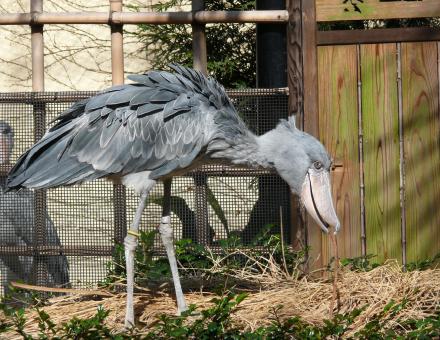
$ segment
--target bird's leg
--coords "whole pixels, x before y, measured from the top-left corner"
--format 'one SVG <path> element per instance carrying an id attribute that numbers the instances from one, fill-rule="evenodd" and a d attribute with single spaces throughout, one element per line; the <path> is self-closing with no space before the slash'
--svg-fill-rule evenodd
<path id="1" fill-rule="evenodd" d="M 177 266 L 173 241 L 173 231 L 170 225 L 171 219 L 171 211 L 170 207 L 171 195 L 171 179 L 164 180 L 164 189 L 163 212 L 162 216 L 161 223 L 158 229 L 161 236 L 162 241 L 165 247 L 171 270 L 175 289 L 178 309 L 179 314 L 182 312 L 187 310 L 187 306 L 185 300 L 182 290 Z"/>
<path id="2" fill-rule="evenodd" d="M 142 213 L 146 205 L 146 201 L 148 196 L 148 191 L 146 191 L 141 194 L 140 200 L 136 212 L 135 217 L 126 236 L 124 240 L 125 252 L 126 264 L 127 286 L 126 316 L 125 317 L 125 327 L 128 328 L 134 325 L 134 311 L 133 298 L 134 276 L 134 253 L 138 243 L 138 233 L 140 221 L 141 221 Z"/>

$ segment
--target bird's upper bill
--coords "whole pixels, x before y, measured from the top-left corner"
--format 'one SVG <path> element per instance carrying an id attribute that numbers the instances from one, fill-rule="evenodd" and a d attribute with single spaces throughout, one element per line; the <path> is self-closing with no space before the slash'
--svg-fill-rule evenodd
<path id="1" fill-rule="evenodd" d="M 340 230 L 340 223 L 336 214 L 333 203 L 331 193 L 331 187 L 329 175 L 329 171 L 315 171 L 314 169 L 310 168 L 307 173 L 302 186 L 301 199 L 306 209 L 323 231 L 328 232 L 329 226 L 333 226 L 335 235 Z"/>

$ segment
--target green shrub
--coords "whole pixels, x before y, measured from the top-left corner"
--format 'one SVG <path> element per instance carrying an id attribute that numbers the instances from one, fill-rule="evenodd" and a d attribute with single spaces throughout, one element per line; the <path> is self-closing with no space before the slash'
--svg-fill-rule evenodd
<path id="1" fill-rule="evenodd" d="M 246 298 L 246 294 L 235 295 L 227 292 L 225 295 L 213 298 L 211 307 L 198 311 L 196 305 L 191 305 L 188 310 L 180 316 L 161 315 L 155 324 L 148 329 L 132 330 L 125 332 L 115 332 L 104 323 L 109 313 L 102 308 L 98 308 L 96 315 L 87 319 L 73 318 L 67 322 L 57 326 L 46 312 L 37 309 L 39 330 L 37 335 L 27 334 L 24 329 L 26 320 L 23 308 L 8 315 L 8 319 L 0 324 L 0 335 L 8 331 L 13 331 L 22 336 L 24 340 L 43 339 L 65 340 L 70 339 L 110 339 L 114 340 L 135 339 L 232 339 L 335 339 L 347 336 L 357 317 L 363 312 L 364 308 L 354 310 L 349 313 L 336 315 L 332 320 L 324 320 L 323 325 L 314 325 L 306 322 L 297 316 L 282 320 L 277 313 L 282 306 L 273 307 L 269 325 L 260 327 L 253 331 L 244 330 L 242 325 L 234 323 L 233 315 L 240 303 Z M 384 326 L 390 318 L 398 314 L 405 306 L 406 302 L 398 303 L 390 301 L 381 312 L 371 318 L 367 324 L 353 335 L 355 339 L 431 339 L 440 337 L 440 314 L 434 317 L 417 320 L 402 321 L 395 329 L 388 329 Z"/>
<path id="2" fill-rule="evenodd" d="M 269 261 L 287 275 L 297 277 L 302 274 L 300 268 L 305 259 L 306 249 L 297 251 L 282 242 L 280 235 L 271 233 L 274 226 L 268 225 L 259 232 L 250 247 L 244 247 L 239 236 L 232 234 L 228 238 L 217 241 L 216 252 L 211 251 L 210 247 L 194 243 L 189 239 L 183 239 L 175 241 L 175 251 L 181 277 L 202 278 L 206 280 L 218 279 L 225 282 L 225 278 L 233 278 L 236 273 L 244 269 L 256 275 L 263 272 L 261 264 Z M 135 253 L 135 279 L 137 284 L 141 286 L 156 286 L 171 279 L 171 272 L 167 258 L 158 256 L 154 252 L 154 242 L 157 231 L 140 232 L 139 245 Z M 113 261 L 107 264 L 107 276 L 99 285 L 108 287 L 115 283 L 125 280 L 126 276 L 124 248 L 120 245 L 115 247 Z M 240 285 L 239 280 L 232 280 L 231 285 Z M 241 282 L 246 285 L 250 282 Z"/>

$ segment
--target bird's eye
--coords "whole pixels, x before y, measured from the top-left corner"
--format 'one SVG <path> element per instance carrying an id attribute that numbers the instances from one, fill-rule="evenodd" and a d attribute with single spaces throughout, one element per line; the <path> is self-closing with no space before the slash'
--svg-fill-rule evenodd
<path id="1" fill-rule="evenodd" d="M 321 162 L 317 161 L 316 160 L 313 164 L 313 165 L 316 170 L 320 170 L 323 166 L 323 164 Z"/>

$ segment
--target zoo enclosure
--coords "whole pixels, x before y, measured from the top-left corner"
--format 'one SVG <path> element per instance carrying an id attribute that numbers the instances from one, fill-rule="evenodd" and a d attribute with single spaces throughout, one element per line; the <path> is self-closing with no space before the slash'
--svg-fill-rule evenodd
<path id="1" fill-rule="evenodd" d="M 44 13 L 41 0 L 31 2 L 31 13 L 0 14 L 0 24 L 30 25 L 32 38 L 33 91 L 44 91 L 43 24 L 110 24 L 113 84 L 123 83 L 122 25 L 127 24 L 192 24 L 193 31 L 194 67 L 206 73 L 206 47 L 203 24 L 225 22 L 246 22 L 287 24 L 287 41 L 289 106 L 287 114 L 297 114 L 299 126 L 321 138 L 336 158 L 333 180 L 336 205 L 343 227 L 340 239 L 341 255 L 351 257 L 372 253 L 379 254 L 380 258 L 400 257 L 403 263 L 433 254 L 439 250 L 438 212 L 429 213 L 439 193 L 437 185 L 438 161 L 434 148 L 438 130 L 438 76 L 425 67 L 412 67 L 418 63 L 434 66 L 437 71 L 439 30 L 426 28 L 338 31 L 317 31 L 317 22 L 440 16 L 440 4 L 435 0 L 425 0 L 416 2 L 371 0 L 362 2 L 356 1 L 325 0 L 309 1 L 292 0 L 286 2 L 287 10 L 273 11 L 213 12 L 203 11 L 203 1 L 193 1 L 192 12 L 164 13 L 122 13 L 122 1 L 109 0 L 110 13 Z M 309 243 L 316 266 L 326 265 L 329 258 L 329 244 L 309 219 L 304 226 L 298 223 L 300 214 L 293 199 L 290 212 L 293 231 L 291 235 Z M 123 187 L 115 186 L 113 190 L 114 202 L 115 241 L 121 242 L 126 228 L 126 193 Z M 36 219 L 34 257 L 44 256 L 44 218 L 41 212 L 46 210 L 46 192 L 38 191 L 35 197 Z M 208 233 L 206 206 L 206 177 L 197 184 L 196 224 L 202 240 Z M 417 169 L 416 157 L 422 151 L 431 156 L 425 168 L 434 180 L 427 193 L 419 193 L 420 181 L 425 180 L 427 174 Z M 35 139 L 40 138 L 46 125 L 44 118 L 45 105 L 37 101 L 34 106 Z M 375 106 L 383 107 L 385 122 L 374 124 Z M 420 148 L 411 150 L 411 135 L 418 139 Z M 37 283 L 44 283 L 44 264 L 37 275 Z M 2 247 L 2 253 L 19 255 L 24 253 Z M 413 130 L 414 122 L 421 122 L 424 128 Z M 420 108 L 421 115 L 413 116 L 413 108 Z M 420 97 L 430 105 L 416 105 Z M 426 81 L 419 82 L 418 78 L 421 73 Z M 429 136 L 428 141 L 416 136 Z M 376 98 L 368 91 L 376 91 Z"/>
<path id="2" fill-rule="evenodd" d="M 25 105 L 20 109 L 21 114 L 33 119 L 25 124 L 16 123 L 20 134 L 33 133 L 34 139 L 25 138 L 28 147 L 43 135 L 49 121 L 69 103 L 94 93 L 44 93 L 43 25 L 51 23 L 84 23 L 91 24 L 106 23 L 110 25 L 111 31 L 112 78 L 114 85 L 122 83 L 124 78 L 123 57 L 122 24 L 133 23 L 192 23 L 194 40 L 194 67 L 206 73 L 206 49 L 203 22 L 285 22 L 287 11 L 233 12 L 211 12 L 197 11 L 202 2 L 193 1 L 193 12 L 171 13 L 121 13 L 122 2 L 110 0 L 110 13 L 42 13 L 42 1 L 32 0 L 30 13 L 0 15 L 0 24 L 31 25 L 32 63 L 32 94 L 3 94 L 1 101 L 2 110 L 13 114 L 8 116 L 19 116 L 16 106 Z M 42 285 L 48 285 L 49 270 L 47 258 L 65 256 L 70 257 L 70 264 L 76 258 L 76 268 L 84 269 L 84 258 L 95 259 L 99 257 L 109 259 L 113 252 L 115 243 L 122 243 L 127 229 L 127 206 L 130 202 L 124 187 L 115 185 L 110 193 L 103 183 L 98 183 L 95 189 L 101 190 L 106 201 L 111 195 L 113 204 L 113 219 L 114 228 L 111 232 L 97 220 L 84 234 L 77 237 L 65 235 L 64 240 L 70 240 L 69 244 L 48 244 L 47 226 L 48 222 L 46 212 L 52 212 L 56 221 L 56 210 L 50 208 L 57 199 L 57 193 L 37 190 L 33 198 L 33 241 L 26 246 L 4 244 L 0 245 L 0 254 L 2 258 L 24 256 L 28 266 L 32 264 L 33 282 Z M 285 226 L 288 226 L 289 213 L 288 192 L 284 183 L 277 177 L 267 172 L 229 169 L 222 167 L 201 168 L 190 174 L 195 180 L 194 198 L 195 222 L 196 227 L 193 235 L 196 241 L 204 244 L 208 243 L 210 223 L 207 204 L 208 186 L 208 177 L 218 176 L 235 178 L 256 177 L 267 179 L 278 192 L 277 203 L 283 205 Z M 246 107 L 253 107 L 252 112 L 261 112 L 260 116 L 248 117 L 250 121 L 257 119 L 253 130 L 270 129 L 262 114 L 270 107 L 272 121 L 287 116 L 287 89 L 269 89 L 268 90 L 236 91 L 229 94 L 238 102 L 243 101 Z M 86 193 L 72 193 L 69 198 L 77 200 L 97 193 L 86 189 Z M 99 232 L 107 234 L 106 241 L 97 243 L 92 241 L 99 238 Z M 4 179 L 11 166 L 2 166 L 2 175 Z M 98 235 L 93 234 L 92 229 L 98 230 Z M 108 233 L 113 234 L 108 243 Z M 258 211 L 254 219 L 258 220 Z M 185 233 L 182 226 L 181 234 Z M 98 280 L 93 276 L 92 281 Z M 62 229 L 58 233 L 64 233 Z"/>
<path id="3" fill-rule="evenodd" d="M 44 270 L 28 269 L 39 272 L 41 285 L 51 283 L 49 274 L 57 269 L 51 267 L 47 257 L 66 258 L 70 265 L 69 272 L 70 280 L 74 286 L 87 286 L 86 282 L 95 282 L 106 277 L 106 263 L 112 259 L 115 243 L 121 243 L 127 230 L 115 228 L 118 209 L 123 203 L 128 223 L 133 217 L 138 201 L 137 195 L 130 189 L 123 201 L 114 195 L 112 184 L 104 180 L 98 180 L 80 186 L 48 190 L 43 204 L 32 207 L 27 198 L 28 191 L 0 195 L 0 223 L 2 230 L 0 245 L 0 265 L 8 259 L 15 260 L 11 267 L 16 268 L 37 266 L 39 260 Z M 260 209 L 254 211 L 253 219 L 260 221 L 265 210 L 278 210 L 278 204 L 285 210 L 284 225 L 288 225 L 288 211 L 289 201 L 285 183 L 277 176 L 267 171 L 231 168 L 224 166 L 205 166 L 173 180 L 171 206 L 173 214 L 172 221 L 175 237 L 189 239 L 201 244 L 208 244 L 215 249 L 214 238 L 210 231 L 215 231 L 216 239 L 223 239 L 238 229 L 253 234 L 257 232 L 255 224 L 247 223 L 257 196 L 256 178 L 261 179 L 271 184 L 273 206 L 260 205 Z M 19 155 L 34 143 L 34 134 L 43 133 L 46 127 L 35 125 L 35 106 L 45 107 L 40 113 L 47 121 L 51 121 L 74 102 L 90 97 L 97 92 L 43 92 L 39 93 L 0 93 L 0 120 L 7 120 L 14 128 L 17 139 L 14 155 Z M 284 90 L 272 89 L 230 90 L 229 95 L 252 130 L 258 133 L 271 128 L 267 108 L 276 120 L 285 117 L 287 112 L 287 96 Z M 147 232 L 155 229 L 161 216 L 162 184 L 157 184 L 150 194 L 149 202 L 142 219 L 141 230 Z M 195 212 L 199 199 L 204 205 L 207 230 L 195 228 L 198 222 Z M 14 233 L 20 233 L 32 241 L 27 244 L 7 243 Z M 48 224 L 53 224 L 57 229 L 60 242 L 55 242 L 48 231 Z M 34 225 L 39 219 L 43 224 L 40 244 L 37 237 Z M 164 252 L 157 236 L 154 243 L 154 251 L 157 256 Z M 221 206 L 223 215 L 215 214 L 215 203 Z M 10 216 L 9 209 L 18 215 L 11 221 L 4 218 Z M 18 220 L 22 225 L 18 230 L 9 224 Z M 3 166 L 1 179 L 5 179 L 6 173 L 10 166 Z M 200 179 L 204 181 L 202 190 L 196 186 Z M 11 280 L 9 273 L 1 278 Z M 35 195 L 34 200 L 42 199 Z M 3 272 L 7 268 L 0 267 Z"/>

